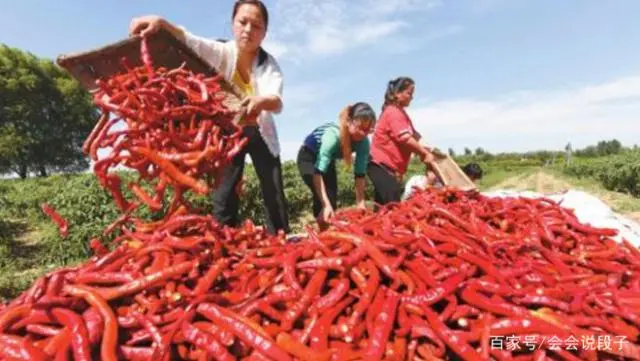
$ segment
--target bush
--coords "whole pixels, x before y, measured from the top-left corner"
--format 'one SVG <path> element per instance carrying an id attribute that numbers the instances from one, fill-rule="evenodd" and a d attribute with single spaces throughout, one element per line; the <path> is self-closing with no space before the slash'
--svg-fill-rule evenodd
<path id="1" fill-rule="evenodd" d="M 619 154 L 604 157 L 592 158 L 582 158 L 574 159 L 572 164 L 564 168 L 564 172 L 572 176 L 594 178 L 601 182 L 605 188 L 614 191 L 628 193 L 636 197 L 640 196 L 640 151 L 627 151 Z"/>

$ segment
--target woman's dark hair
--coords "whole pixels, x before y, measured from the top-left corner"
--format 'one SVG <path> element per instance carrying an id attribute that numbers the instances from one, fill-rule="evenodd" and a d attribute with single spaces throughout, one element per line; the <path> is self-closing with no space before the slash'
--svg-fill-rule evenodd
<path id="1" fill-rule="evenodd" d="M 397 93 L 405 90 L 416 83 L 411 78 L 407 77 L 399 77 L 395 79 L 390 81 L 389 82 L 385 94 L 383 108 L 382 106 L 383 111 L 387 105 L 396 104 L 397 102 Z"/>
<path id="2" fill-rule="evenodd" d="M 237 0 L 233 7 L 232 16 L 232 20 L 234 20 L 240 6 L 245 4 L 254 5 L 258 7 L 263 18 L 265 25 L 265 29 L 268 28 L 268 24 L 269 18 L 268 11 L 266 7 L 262 1 L 258 0 Z"/>
<path id="3" fill-rule="evenodd" d="M 365 119 L 375 123 L 376 117 L 375 112 L 370 105 L 364 102 L 359 102 L 351 106 L 348 113 L 349 119 L 353 120 L 354 119 Z"/>
<path id="4" fill-rule="evenodd" d="M 479 164 L 473 162 L 464 166 L 462 170 L 472 181 L 478 180 L 482 178 L 483 176 L 483 171 Z"/>
<path id="5" fill-rule="evenodd" d="M 370 105 L 364 102 L 358 102 L 354 104 L 347 106 L 340 116 L 339 122 L 340 144 L 343 155 L 343 159 L 347 168 L 350 169 L 352 164 L 352 148 L 351 141 L 348 129 L 349 124 L 355 121 L 364 121 L 370 123 L 371 129 L 374 125 L 376 120 L 376 115 Z"/>

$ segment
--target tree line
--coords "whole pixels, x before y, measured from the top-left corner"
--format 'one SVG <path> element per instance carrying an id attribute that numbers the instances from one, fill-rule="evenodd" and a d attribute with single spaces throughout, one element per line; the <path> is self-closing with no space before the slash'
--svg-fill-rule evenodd
<path id="1" fill-rule="evenodd" d="M 637 150 L 639 146 L 626 147 L 617 139 L 602 140 L 593 145 L 589 145 L 583 148 L 573 149 L 571 143 L 568 143 L 563 150 L 540 150 L 525 152 L 502 152 L 493 154 L 481 147 L 478 147 L 474 150 L 466 146 L 461 154 L 457 154 L 453 148 L 448 148 L 448 154 L 453 157 L 461 157 L 479 159 L 484 161 L 510 159 L 530 159 L 549 160 L 558 157 L 563 157 L 569 154 L 576 157 L 591 158 L 619 154 L 626 150 Z"/>

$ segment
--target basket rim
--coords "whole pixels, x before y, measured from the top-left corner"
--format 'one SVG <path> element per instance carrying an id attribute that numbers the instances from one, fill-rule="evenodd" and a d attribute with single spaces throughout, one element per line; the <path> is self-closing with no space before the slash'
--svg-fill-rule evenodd
<path id="1" fill-rule="evenodd" d="M 89 90 L 95 89 L 85 84 L 71 68 L 80 64 L 89 62 L 101 57 L 109 53 L 115 52 L 124 47 L 128 47 L 141 41 L 142 36 L 138 35 L 133 35 L 115 42 L 84 51 L 78 51 L 61 54 L 56 57 L 56 63 L 63 68 L 86 88 Z M 196 62 L 199 66 L 203 68 L 208 75 L 215 75 L 220 74 L 215 67 L 212 66 L 198 55 L 188 44 L 176 37 L 166 29 L 160 29 L 149 36 L 159 38 L 171 43 L 177 47 L 187 55 L 191 61 Z M 229 92 L 235 97 L 240 100 L 244 99 L 244 96 L 238 87 L 222 77 L 220 80 L 222 84 L 224 91 Z"/>

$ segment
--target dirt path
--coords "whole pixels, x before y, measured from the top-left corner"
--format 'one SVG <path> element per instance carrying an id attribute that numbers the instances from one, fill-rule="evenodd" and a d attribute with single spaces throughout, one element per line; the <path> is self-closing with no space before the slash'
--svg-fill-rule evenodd
<path id="1" fill-rule="evenodd" d="M 520 191 L 532 191 L 542 193 L 555 193 L 565 191 L 569 189 L 576 189 L 584 191 L 593 195 L 599 198 L 613 209 L 623 215 L 640 223 L 640 210 L 637 209 L 640 203 L 638 199 L 625 194 L 609 191 L 588 182 L 573 181 L 552 175 L 544 171 L 539 171 L 528 175 L 511 177 L 490 188 L 489 190 L 508 189 Z"/>
<path id="2" fill-rule="evenodd" d="M 509 178 L 490 188 L 490 190 L 503 189 L 508 189 L 520 191 L 533 191 L 543 193 L 552 193 L 564 191 L 573 187 L 569 182 L 555 177 L 542 171 L 538 171 L 538 172 L 527 175 Z"/>

